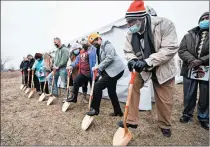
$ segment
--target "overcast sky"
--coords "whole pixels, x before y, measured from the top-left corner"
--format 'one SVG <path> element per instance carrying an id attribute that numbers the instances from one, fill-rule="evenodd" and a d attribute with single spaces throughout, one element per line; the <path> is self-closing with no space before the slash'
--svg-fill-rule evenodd
<path id="1" fill-rule="evenodd" d="M 31 1 L 1 1 L 1 57 L 9 56 L 13 58 L 11 62 L 7 64 L 7 67 L 13 66 L 18 69 L 23 56 L 25 56 L 29 53 L 33 55 L 37 52 L 45 52 L 54 49 L 53 40 L 54 37 L 59 37 L 62 39 L 62 43 L 67 43 L 75 38 L 108 24 L 124 16 L 126 11 L 128 8 L 131 1 L 88 1 L 90 2 L 82 1 Z M 198 20 L 202 13 L 209 10 L 209 1 L 145 1 L 145 4 L 149 5 L 154 8 L 159 16 L 165 17 L 173 21 L 176 27 L 179 41 L 182 39 L 183 35 L 187 33 L 188 30 L 198 25 Z"/>

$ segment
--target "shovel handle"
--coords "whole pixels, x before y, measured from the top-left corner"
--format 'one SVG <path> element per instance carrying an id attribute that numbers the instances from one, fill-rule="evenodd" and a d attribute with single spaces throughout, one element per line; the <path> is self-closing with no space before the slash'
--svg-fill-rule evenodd
<path id="1" fill-rule="evenodd" d="M 89 109 L 90 111 L 91 102 L 93 97 L 93 93 L 95 82 L 96 76 L 98 72 L 96 69 L 93 73 L 93 77 L 91 90 L 90 94 L 89 103 Z"/>
<path id="2" fill-rule="evenodd" d="M 126 123 L 129 110 L 130 101 L 132 94 L 133 86 L 135 78 L 137 73 L 134 71 L 135 72 L 131 72 L 131 76 L 130 83 L 128 91 L 128 95 L 125 108 L 124 117 L 124 121 L 123 122 L 125 130 L 125 135 L 128 131 L 128 129 Z"/>

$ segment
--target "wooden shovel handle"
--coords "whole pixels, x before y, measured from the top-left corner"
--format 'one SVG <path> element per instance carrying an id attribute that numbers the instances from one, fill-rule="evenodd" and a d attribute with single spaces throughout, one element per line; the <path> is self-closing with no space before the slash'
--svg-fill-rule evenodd
<path id="1" fill-rule="evenodd" d="M 130 101 L 132 94 L 133 86 L 135 78 L 137 73 L 134 71 L 135 72 L 131 72 L 131 76 L 130 83 L 128 91 L 128 96 L 126 102 L 125 110 L 124 115 L 124 121 L 123 122 L 125 130 L 125 135 L 128 131 L 128 129 L 126 123 L 129 110 Z"/>
<path id="2" fill-rule="evenodd" d="M 89 111 L 90 109 L 91 103 L 93 95 L 94 85 L 95 85 L 95 81 L 98 71 L 96 69 L 93 73 L 93 77 L 91 90 L 90 94 L 89 103 Z"/>

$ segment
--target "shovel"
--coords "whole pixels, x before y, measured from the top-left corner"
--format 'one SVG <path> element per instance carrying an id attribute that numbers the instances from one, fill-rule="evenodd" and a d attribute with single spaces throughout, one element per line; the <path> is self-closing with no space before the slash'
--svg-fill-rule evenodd
<path id="1" fill-rule="evenodd" d="M 27 88 L 25 92 L 25 94 L 29 93 L 30 91 L 29 83 L 30 75 L 30 71 L 28 71 L 28 77 Z"/>
<path id="2" fill-rule="evenodd" d="M 45 92 L 46 85 L 47 81 L 47 76 L 49 75 L 46 75 L 45 81 L 44 85 L 43 92 L 39 98 L 39 100 L 40 102 L 44 100 L 46 95 Z"/>
<path id="3" fill-rule="evenodd" d="M 22 70 L 22 83 L 24 84 L 21 84 L 20 89 L 21 91 L 24 87 L 25 81 L 24 72 Z"/>
<path id="4" fill-rule="evenodd" d="M 94 118 L 94 116 L 92 116 L 86 115 L 83 120 L 81 126 L 81 127 L 83 130 L 87 130 L 87 129 L 90 125 L 92 122 Z M 91 92 L 90 93 L 89 103 L 88 108 L 90 112 L 91 101 L 92 102 L 93 93 L 95 82 L 96 77 L 97 73 L 97 71 L 94 71 L 93 79 L 92 84 Z"/>
<path id="5" fill-rule="evenodd" d="M 28 98 L 31 98 L 36 91 L 36 88 L 34 88 L 34 70 L 32 70 L 32 77 L 31 82 L 32 80 L 31 87 L 31 92 L 29 94 Z"/>
<path id="6" fill-rule="evenodd" d="M 54 68 L 53 73 L 52 84 L 50 97 L 49 98 L 47 102 L 47 105 L 50 105 L 56 97 L 52 94 L 53 89 L 54 85 L 54 78 L 56 70 Z"/>
<path id="7" fill-rule="evenodd" d="M 69 70 L 68 72 L 68 76 L 67 83 L 66 96 L 68 99 L 69 88 L 70 76 L 71 72 Z M 62 107 L 62 111 L 65 112 L 66 112 L 69 106 L 70 106 L 70 102 L 67 102 L 65 101 Z"/>
<path id="8" fill-rule="evenodd" d="M 113 145 L 116 146 L 126 146 L 131 139 L 132 139 L 132 135 L 130 131 L 128 129 L 126 123 L 128 113 L 129 109 L 130 101 L 132 94 L 134 80 L 136 76 L 136 72 L 135 71 L 131 73 L 131 77 L 130 84 L 128 92 L 128 95 L 125 108 L 124 116 L 123 125 L 124 123 L 124 128 L 119 127 L 115 134 L 113 138 Z"/>

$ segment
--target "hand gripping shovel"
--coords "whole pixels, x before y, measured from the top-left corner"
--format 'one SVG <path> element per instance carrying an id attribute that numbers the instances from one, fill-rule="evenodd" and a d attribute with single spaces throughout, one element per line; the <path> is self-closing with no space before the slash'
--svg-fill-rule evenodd
<path id="1" fill-rule="evenodd" d="M 89 127 L 92 122 L 94 118 L 94 116 L 92 116 L 86 115 L 83 120 L 81 126 L 82 129 L 85 130 Z M 90 112 L 91 101 L 92 102 L 93 93 L 95 82 L 96 77 L 97 73 L 97 71 L 94 71 L 93 79 L 92 83 L 92 87 L 89 100 L 89 105 L 88 108 Z"/>
<path id="2" fill-rule="evenodd" d="M 25 92 L 25 94 L 29 93 L 30 91 L 29 83 L 30 75 L 30 71 L 28 71 L 28 77 L 27 88 Z"/>
<path id="3" fill-rule="evenodd" d="M 36 91 L 36 88 L 34 88 L 34 70 L 32 70 L 32 77 L 31 82 L 32 80 L 31 87 L 31 92 L 29 94 L 28 98 L 31 98 Z"/>
<path id="4" fill-rule="evenodd" d="M 44 100 L 46 95 L 45 92 L 46 85 L 47 81 L 47 76 L 49 75 L 46 75 L 45 80 L 43 91 L 43 92 L 39 98 L 39 100 L 40 102 Z"/>
<path id="5" fill-rule="evenodd" d="M 54 79 L 56 70 L 54 68 L 53 72 L 52 85 L 51 90 L 51 94 L 49 95 L 51 95 L 48 100 L 47 103 L 47 105 L 50 105 L 56 97 L 52 94 L 54 85 Z"/>
<path id="6" fill-rule="evenodd" d="M 113 145 L 116 146 L 126 146 L 131 139 L 132 139 L 132 135 L 130 131 L 128 129 L 126 123 L 128 113 L 129 109 L 130 101 L 132 94 L 132 92 L 134 80 L 136 76 L 136 72 L 134 72 L 136 71 L 132 72 L 131 77 L 129 88 L 128 95 L 125 108 L 124 116 L 123 125 L 124 123 L 124 128 L 119 127 L 115 134 L 113 138 Z"/>
<path id="7" fill-rule="evenodd" d="M 67 86 L 66 92 L 67 96 L 66 96 L 68 99 L 69 88 L 70 76 L 71 72 L 72 71 L 68 70 L 68 73 Z M 70 105 L 70 102 L 67 102 L 65 101 L 62 107 L 62 111 L 65 112 L 66 112 Z"/>
<path id="8" fill-rule="evenodd" d="M 25 81 L 24 72 L 23 71 L 21 72 L 22 76 L 22 83 L 24 84 L 21 84 L 20 89 L 21 91 L 24 87 Z"/>

